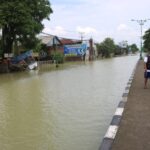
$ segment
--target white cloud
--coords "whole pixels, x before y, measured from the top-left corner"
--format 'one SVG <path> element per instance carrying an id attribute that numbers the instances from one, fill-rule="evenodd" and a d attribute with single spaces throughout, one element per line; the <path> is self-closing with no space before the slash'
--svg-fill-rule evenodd
<path id="1" fill-rule="evenodd" d="M 54 11 L 50 18 L 51 18 L 50 22 L 46 24 L 46 28 L 50 28 L 51 30 L 50 32 L 59 36 L 66 36 L 72 38 L 80 38 L 79 32 L 83 32 L 85 37 L 86 38 L 93 37 L 97 41 L 103 40 L 104 38 L 109 37 L 113 38 L 117 42 L 124 40 L 126 40 L 130 43 L 135 41 L 136 42 L 140 40 L 140 26 L 135 22 L 131 22 L 131 19 L 144 19 L 148 18 L 150 2 L 149 0 L 138 0 L 140 1 L 134 0 L 127 0 L 123 1 L 117 0 L 78 0 L 74 1 L 68 0 L 51 0 L 52 6 Z M 143 32 L 149 28 L 149 22 L 145 23 L 143 27 Z M 63 28 L 55 28 L 59 25 L 59 26 Z M 73 32 L 67 32 L 71 30 Z"/>
<path id="2" fill-rule="evenodd" d="M 48 27 L 44 28 L 43 32 L 46 33 L 48 33 L 54 35 L 61 36 L 65 36 L 67 34 L 63 27 L 59 26 L 54 27 L 56 28 L 52 28 Z"/>
<path id="3" fill-rule="evenodd" d="M 96 29 L 95 29 L 91 27 L 81 27 L 79 26 L 76 28 L 77 32 L 81 33 L 80 32 L 84 34 L 88 34 L 97 33 Z"/>
<path id="4" fill-rule="evenodd" d="M 120 24 L 117 28 L 118 31 L 124 31 L 127 30 L 125 31 L 129 30 L 129 29 L 126 24 Z"/>
<path id="5" fill-rule="evenodd" d="M 122 23 L 123 24 L 119 24 L 114 35 L 115 39 L 117 42 L 124 41 L 124 40 L 129 42 L 128 43 L 128 44 L 137 43 L 138 43 L 140 37 L 139 36 L 140 32 L 139 34 L 139 31 L 134 28 L 133 28 L 130 26 L 126 24 Z"/>

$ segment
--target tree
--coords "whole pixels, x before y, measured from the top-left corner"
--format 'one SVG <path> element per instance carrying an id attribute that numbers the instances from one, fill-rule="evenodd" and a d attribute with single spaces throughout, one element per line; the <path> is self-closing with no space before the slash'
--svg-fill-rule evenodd
<path id="1" fill-rule="evenodd" d="M 130 51 L 133 53 L 135 53 L 139 50 L 136 44 L 133 44 L 129 46 Z"/>
<path id="2" fill-rule="evenodd" d="M 121 49 L 122 54 L 124 54 L 128 55 L 129 50 L 128 41 L 124 40 L 118 43 L 120 44 L 118 45 Z"/>
<path id="3" fill-rule="evenodd" d="M 123 50 L 119 45 L 116 45 L 114 52 L 114 55 L 122 55 L 124 51 Z"/>
<path id="4" fill-rule="evenodd" d="M 2 29 L 2 45 L 3 53 L 11 53 L 12 51 L 13 43 L 17 41 L 18 43 L 18 41 L 25 47 L 30 47 L 30 48 L 34 47 L 37 42 L 37 40 L 36 35 L 41 32 L 43 28 L 43 24 L 42 23 L 43 19 L 49 19 L 49 14 L 53 13 L 52 12 L 51 6 L 49 0 L 1 0 L 0 9 L 0 26 Z"/>
<path id="5" fill-rule="evenodd" d="M 107 39 L 103 39 L 105 40 L 99 44 L 98 43 L 97 49 L 98 47 L 98 53 L 102 55 L 102 57 L 110 57 L 111 54 L 114 53 L 115 47 L 116 47 L 113 39 L 109 38 L 105 38 Z"/>
<path id="6" fill-rule="evenodd" d="M 0 59 L 2 55 L 2 40 L 0 35 Z"/>
<path id="7" fill-rule="evenodd" d="M 143 37 L 144 41 L 144 48 L 150 51 L 150 29 L 148 29 L 145 33 Z"/>

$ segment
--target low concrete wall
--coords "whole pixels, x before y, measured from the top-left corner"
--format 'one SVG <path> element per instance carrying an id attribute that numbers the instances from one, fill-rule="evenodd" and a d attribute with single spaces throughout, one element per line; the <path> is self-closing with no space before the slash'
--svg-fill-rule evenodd
<path id="1" fill-rule="evenodd" d="M 66 55 L 65 60 L 66 61 L 82 61 L 82 57 L 80 56 L 71 56 L 67 57 Z"/>

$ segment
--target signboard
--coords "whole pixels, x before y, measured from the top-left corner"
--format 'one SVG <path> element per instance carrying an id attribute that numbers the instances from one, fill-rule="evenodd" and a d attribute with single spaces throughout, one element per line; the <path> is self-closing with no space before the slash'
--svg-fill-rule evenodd
<path id="1" fill-rule="evenodd" d="M 13 57 L 13 53 L 4 53 L 4 57 L 6 58 L 10 58 Z"/>
<path id="2" fill-rule="evenodd" d="M 64 48 L 64 53 L 67 57 L 67 55 L 78 56 L 82 56 L 86 53 L 87 47 L 87 45 L 85 44 L 76 44 L 72 45 L 65 45 Z"/>
<path id="3" fill-rule="evenodd" d="M 32 56 L 34 57 L 38 57 L 39 55 L 39 53 L 35 52 L 33 52 Z"/>

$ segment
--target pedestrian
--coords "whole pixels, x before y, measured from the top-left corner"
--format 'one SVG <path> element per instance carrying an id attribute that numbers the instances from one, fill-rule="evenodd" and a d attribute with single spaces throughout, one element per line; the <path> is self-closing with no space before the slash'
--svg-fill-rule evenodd
<path id="1" fill-rule="evenodd" d="M 150 49 L 148 53 L 148 54 L 144 59 L 144 77 L 145 79 L 144 84 L 144 88 L 147 89 L 147 86 L 148 78 L 150 78 Z"/>

